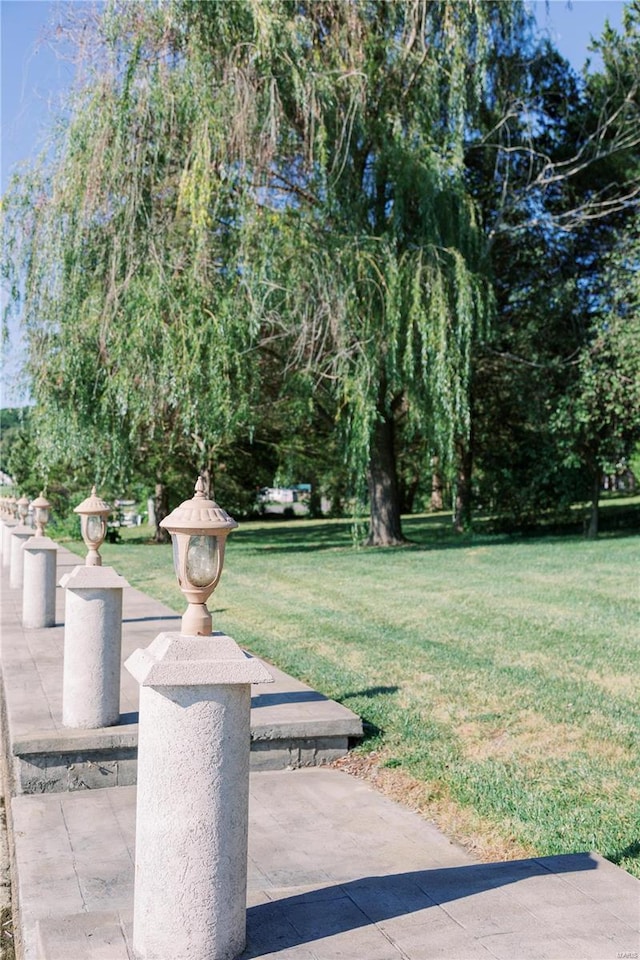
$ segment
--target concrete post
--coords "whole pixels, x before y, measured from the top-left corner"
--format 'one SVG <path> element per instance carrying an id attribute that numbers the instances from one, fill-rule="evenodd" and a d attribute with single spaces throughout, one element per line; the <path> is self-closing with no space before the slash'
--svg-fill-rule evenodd
<path id="1" fill-rule="evenodd" d="M 56 572 L 57 544 L 46 536 L 33 536 L 23 544 L 24 564 L 22 623 L 25 628 L 52 627 L 55 623 L 56 593 Z"/>
<path id="2" fill-rule="evenodd" d="M 17 524 L 11 531 L 10 540 L 10 587 L 13 589 L 19 589 L 23 587 L 24 569 L 24 561 L 23 546 L 25 542 L 33 536 L 33 529 L 25 526 L 21 524 Z"/>
<path id="3" fill-rule="evenodd" d="M 2 528 L 2 567 L 10 567 L 11 559 L 11 544 L 10 540 L 12 532 L 18 524 L 15 520 L 8 519 L 3 521 Z"/>
<path id="4" fill-rule="evenodd" d="M 65 613 L 63 687 L 63 726 L 75 728 L 95 728 L 118 724 L 120 713 L 121 640 L 122 632 L 122 589 L 129 584 L 110 567 L 97 567 L 78 566 L 60 580 L 60 584 L 65 590 Z"/>
<path id="5" fill-rule="evenodd" d="M 141 960 L 166 960 L 168 948 L 173 960 L 232 960 L 243 951 L 246 939 L 246 893 L 251 683 L 272 682 L 272 678 L 260 660 L 249 657 L 227 636 L 193 637 L 167 632 L 158 636 L 146 650 L 137 650 L 124 664 L 141 685 L 140 695 L 133 946 L 135 956 Z"/>

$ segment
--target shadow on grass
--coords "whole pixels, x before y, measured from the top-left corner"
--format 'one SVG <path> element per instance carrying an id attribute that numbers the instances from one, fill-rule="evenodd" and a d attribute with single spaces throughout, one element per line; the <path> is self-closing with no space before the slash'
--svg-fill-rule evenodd
<path id="1" fill-rule="evenodd" d="M 302 521 L 297 523 L 268 525 L 264 524 L 254 527 L 247 527 L 234 532 L 234 542 L 241 546 L 246 553 L 257 555 L 263 553 L 286 553 L 324 551 L 353 551 L 360 545 L 354 541 L 352 522 L 346 520 L 342 522 Z M 406 518 L 403 522 L 411 542 L 398 547 L 366 548 L 367 552 L 381 552 L 387 554 L 391 552 L 420 549 L 438 549 L 444 546 L 467 546 L 472 537 L 465 535 L 461 538 L 449 529 L 449 523 L 437 514 L 432 517 Z"/>
<path id="2" fill-rule="evenodd" d="M 349 702 L 351 700 L 373 700 L 378 698 L 395 694 L 401 688 L 395 686 L 376 686 L 357 691 L 349 692 L 343 694 L 337 698 L 338 702 L 353 709 Z M 373 739 L 378 739 L 384 736 L 384 728 L 381 727 L 368 716 L 367 711 L 361 707 L 353 711 L 359 715 L 363 726 L 363 736 L 356 741 L 362 745 Z"/>
<path id="3" fill-rule="evenodd" d="M 358 691 L 348 692 L 342 695 L 340 699 L 341 702 L 348 699 L 357 698 L 365 698 L 369 699 L 377 697 L 381 695 L 388 695 L 396 693 L 400 688 L 396 685 L 392 686 L 377 686 Z"/>
<path id="4" fill-rule="evenodd" d="M 159 543 L 151 536 L 148 533 L 135 535 L 128 534 L 122 537 L 117 543 L 118 546 L 127 545 L 147 546 L 160 547 L 170 547 L 172 542 Z"/>
<path id="5" fill-rule="evenodd" d="M 463 549 L 481 546 L 500 546 L 518 543 L 585 541 L 581 524 L 539 526 L 508 533 L 492 531 L 489 521 L 479 521 L 473 531 L 458 534 L 439 518 L 409 517 L 403 520 L 403 528 L 409 542 L 398 547 L 362 547 L 368 554 L 377 553 L 387 556 L 402 552 L 428 552 Z M 307 553 L 333 550 L 339 552 L 355 550 L 350 524 L 339 525 L 305 522 L 296 529 L 292 525 L 240 530 L 234 533 L 234 540 L 246 553 L 251 555 L 270 554 Z M 637 526 L 601 527 L 599 539 L 606 540 L 634 537 L 640 535 L 640 521 Z"/>
<path id="6" fill-rule="evenodd" d="M 441 513 L 404 516 L 402 524 L 408 543 L 395 547 L 364 547 L 368 553 L 392 554 L 407 551 L 416 552 L 458 549 L 486 545 L 495 546 L 520 542 L 584 540 L 583 514 L 576 509 L 575 515 L 566 520 L 544 518 L 538 523 L 507 529 L 494 517 L 476 517 L 471 531 L 459 533 L 453 529 L 450 514 Z M 352 520 L 280 520 L 243 523 L 233 535 L 233 541 L 249 555 L 324 551 L 353 551 L 359 543 L 354 538 L 354 524 Z M 613 499 L 603 503 L 600 513 L 600 537 L 607 540 L 640 535 L 640 503 L 618 502 Z M 157 543 L 147 535 L 127 535 L 118 546 L 169 546 Z M 363 539 L 367 522 L 363 517 L 359 522 L 359 542 Z"/>
<path id="7" fill-rule="evenodd" d="M 385 733 L 384 729 L 380 727 L 376 724 L 369 720 L 364 715 L 360 714 L 360 718 L 362 722 L 363 736 L 349 745 L 351 747 L 356 744 L 365 744 L 372 740 L 377 740 L 383 738 Z"/>
<path id="8" fill-rule="evenodd" d="M 640 840 L 635 840 L 626 847 L 616 851 L 608 857 L 614 864 L 620 864 L 623 860 L 630 859 L 640 859 Z"/>

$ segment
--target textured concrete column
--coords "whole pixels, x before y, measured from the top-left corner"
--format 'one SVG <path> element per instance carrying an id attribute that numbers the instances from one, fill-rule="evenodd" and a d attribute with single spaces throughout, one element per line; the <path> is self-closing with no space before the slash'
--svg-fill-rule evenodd
<path id="1" fill-rule="evenodd" d="M 11 543 L 10 541 L 11 535 L 18 523 L 14 520 L 4 520 L 2 526 L 2 567 L 10 567 L 11 557 Z"/>
<path id="2" fill-rule="evenodd" d="M 24 567 L 24 556 L 22 548 L 25 542 L 33 536 L 34 530 L 19 523 L 12 529 L 10 537 L 10 587 L 13 589 L 19 589 L 23 587 Z"/>
<path id="3" fill-rule="evenodd" d="M 137 650 L 124 664 L 141 685 L 140 696 L 133 947 L 135 956 L 143 960 L 167 960 L 169 950 L 172 960 L 232 960 L 244 950 L 246 935 L 246 891 L 251 683 L 272 682 L 272 678 L 261 662 L 244 654 L 233 640 L 227 636 L 193 637 L 167 633 L 159 635 L 146 650 Z"/>
<path id="4" fill-rule="evenodd" d="M 95 567 L 79 566 L 61 579 L 60 585 L 65 588 L 65 617 L 63 683 L 63 723 L 65 727 L 82 728 L 95 728 L 118 724 L 120 713 L 121 641 L 122 631 L 122 594 L 127 582 L 110 567 Z"/>
<path id="5" fill-rule="evenodd" d="M 46 536 L 33 536 L 23 543 L 24 568 L 22 623 L 25 628 L 51 627 L 55 624 L 57 544 Z"/>

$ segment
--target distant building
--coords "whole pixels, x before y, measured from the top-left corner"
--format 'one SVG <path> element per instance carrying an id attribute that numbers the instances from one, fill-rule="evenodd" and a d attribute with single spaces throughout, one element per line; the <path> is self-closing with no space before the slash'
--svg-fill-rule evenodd
<path id="1" fill-rule="evenodd" d="M 264 487 L 259 489 L 256 498 L 257 503 L 260 513 L 264 515 L 269 514 L 304 516 L 308 514 L 308 504 L 312 488 L 311 484 L 303 483 L 285 487 Z"/>
<path id="2" fill-rule="evenodd" d="M 259 490 L 257 499 L 259 503 L 293 503 L 297 499 L 296 492 L 293 488 L 274 487 L 264 487 Z"/>

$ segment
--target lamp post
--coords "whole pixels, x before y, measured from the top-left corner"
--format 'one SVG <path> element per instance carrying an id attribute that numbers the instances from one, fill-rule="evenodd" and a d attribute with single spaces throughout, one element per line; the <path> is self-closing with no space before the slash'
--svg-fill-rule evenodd
<path id="1" fill-rule="evenodd" d="M 85 566 L 102 566 L 102 559 L 99 553 L 99 549 L 105 539 L 107 530 L 107 519 L 111 511 L 111 506 L 97 495 L 95 486 L 92 486 L 91 495 L 80 504 L 74 508 L 74 512 L 80 515 L 81 521 L 81 534 L 88 551 L 85 561 Z"/>
<path id="2" fill-rule="evenodd" d="M 90 496 L 73 510 L 81 515 L 83 539 L 88 549 L 85 565 L 79 565 L 61 579 L 60 584 L 65 590 L 65 614 L 63 688 L 63 725 L 72 728 L 98 728 L 117 724 L 120 716 L 120 692 L 123 588 L 129 584 L 110 567 L 104 567 L 98 551 L 106 534 L 106 521 L 111 508 L 97 494 L 94 486 Z"/>
<path id="3" fill-rule="evenodd" d="M 13 530 L 17 525 L 15 514 L 17 507 L 17 500 L 13 497 L 7 497 L 5 501 L 5 516 L 2 529 L 2 563 L 3 567 L 10 567 L 11 563 L 11 537 Z"/>
<path id="4" fill-rule="evenodd" d="M 28 516 L 30 500 L 24 495 L 18 499 L 16 504 L 17 510 L 17 517 L 20 523 L 26 525 L 26 521 Z"/>
<path id="5" fill-rule="evenodd" d="M 246 655 L 230 637 L 211 633 L 211 618 L 205 604 L 221 576 L 226 538 L 237 523 L 212 500 L 207 499 L 200 479 L 193 499 L 183 503 L 161 523 L 172 534 L 176 575 L 189 606 L 182 620 L 182 633 L 162 633 L 145 649 L 137 649 L 124 664 L 140 685 L 133 949 L 136 957 L 146 960 L 165 958 L 170 943 L 172 960 L 231 960 L 243 952 L 246 936 L 246 892 L 251 684 L 273 681 L 262 662 Z"/>
<path id="6" fill-rule="evenodd" d="M 32 501 L 31 505 L 34 512 L 34 520 L 36 528 L 36 536 L 45 537 L 45 530 L 50 518 L 51 505 L 45 497 L 42 491 L 39 496 Z"/>
<path id="7" fill-rule="evenodd" d="M 0 519 L 1 523 L 0 528 L 0 565 L 3 550 L 3 546 L 2 542 L 4 526 L 8 515 L 7 512 L 6 497 L 2 496 L 0 499 Z"/>
<path id="8" fill-rule="evenodd" d="M 160 522 L 160 526 L 168 530 L 172 538 L 174 566 L 179 585 L 189 604 L 182 618 L 181 628 L 182 634 L 209 636 L 212 631 L 212 620 L 206 605 L 207 600 L 219 582 L 223 567 L 226 539 L 230 532 L 238 526 L 237 522 L 212 500 L 206 498 L 202 478 L 198 476 L 193 499 L 184 502 L 168 516 Z"/>
<path id="9" fill-rule="evenodd" d="M 25 541 L 33 535 L 32 529 L 26 526 L 25 522 L 28 515 L 30 501 L 26 496 L 22 496 L 18 500 L 14 500 L 15 515 L 17 522 L 12 528 L 10 536 L 10 586 L 14 589 L 19 589 L 23 587 L 24 577 L 24 555 L 22 549 Z"/>
<path id="10" fill-rule="evenodd" d="M 36 529 L 35 533 L 23 545 L 23 556 L 24 572 L 22 622 L 24 628 L 38 628 L 55 626 L 56 588 L 56 570 L 57 544 L 45 535 L 45 529 L 49 520 L 51 505 L 41 492 L 40 496 L 31 502 Z"/>

